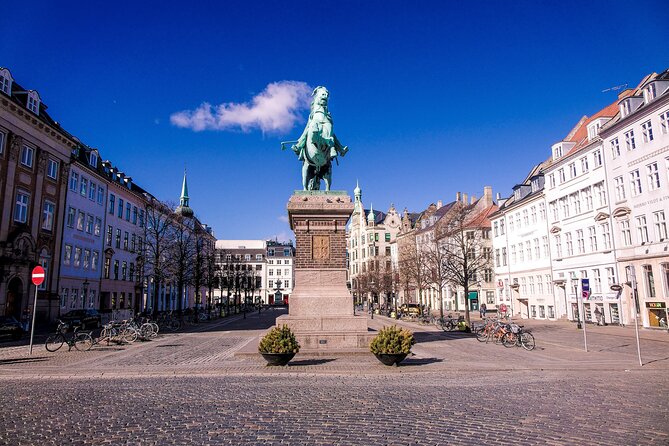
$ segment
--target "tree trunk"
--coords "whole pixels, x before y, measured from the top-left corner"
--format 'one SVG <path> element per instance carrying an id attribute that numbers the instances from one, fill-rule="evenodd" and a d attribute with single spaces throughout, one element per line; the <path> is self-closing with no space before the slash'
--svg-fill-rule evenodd
<path id="1" fill-rule="evenodd" d="M 465 299 L 465 319 L 467 323 L 467 325 L 471 327 L 470 321 L 469 300 L 469 288 L 468 283 L 465 283 L 464 287 Z"/>
<path id="2" fill-rule="evenodd" d="M 443 298 L 443 289 L 440 285 L 439 289 L 439 293 L 440 305 L 439 304 L 440 312 L 440 318 L 443 319 L 444 317 Z"/>

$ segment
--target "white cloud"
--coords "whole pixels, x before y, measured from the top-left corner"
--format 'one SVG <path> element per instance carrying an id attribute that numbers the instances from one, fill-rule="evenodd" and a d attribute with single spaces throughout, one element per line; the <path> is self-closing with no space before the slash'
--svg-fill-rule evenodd
<path id="1" fill-rule="evenodd" d="M 189 128 L 197 132 L 205 130 L 227 130 L 240 129 L 244 131 L 250 131 L 257 128 L 264 132 L 273 133 L 283 133 L 289 131 L 301 118 L 300 111 L 309 107 L 311 89 L 306 83 L 297 81 L 280 81 L 268 85 L 263 92 L 255 96 L 248 103 L 225 103 L 215 106 L 205 102 L 194 110 L 187 110 L 171 114 L 170 120 L 173 125 L 184 128 Z"/>
<path id="2" fill-rule="evenodd" d="M 289 221 L 289 220 L 288 216 L 284 215 L 282 215 L 278 217 L 278 220 L 283 221 L 281 222 L 288 223 Z"/>

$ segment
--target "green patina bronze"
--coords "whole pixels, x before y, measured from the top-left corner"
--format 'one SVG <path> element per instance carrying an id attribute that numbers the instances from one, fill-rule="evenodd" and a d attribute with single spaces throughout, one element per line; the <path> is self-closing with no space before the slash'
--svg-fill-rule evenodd
<path id="1" fill-rule="evenodd" d="M 325 190 L 330 191 L 332 179 L 332 160 L 338 163 L 337 156 L 344 156 L 348 151 L 348 146 L 343 146 L 336 136 L 333 130 L 333 121 L 328 109 L 329 91 L 324 87 L 320 86 L 315 88 L 312 94 L 313 98 L 311 105 L 309 119 L 301 136 L 297 141 L 281 143 L 282 149 L 286 149 L 286 145 L 292 143 L 291 148 L 303 163 L 302 172 L 302 178 L 303 190 L 307 191 L 320 190 L 321 179 L 325 182 Z"/>

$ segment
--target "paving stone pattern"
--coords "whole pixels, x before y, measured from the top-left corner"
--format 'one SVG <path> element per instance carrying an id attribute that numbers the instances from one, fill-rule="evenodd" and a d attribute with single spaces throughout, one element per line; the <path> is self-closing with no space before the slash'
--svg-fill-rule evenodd
<path id="1" fill-rule="evenodd" d="M 419 342 L 401 367 L 383 367 L 372 355 L 319 357 L 297 356 L 288 367 L 269 368 L 259 357 L 233 355 L 255 341 L 280 313 L 268 311 L 242 319 L 238 317 L 192 328 L 190 332 L 165 335 L 156 340 L 129 346 L 97 346 L 89 352 L 46 352 L 42 347 L 30 358 L 24 346 L 7 346 L 0 349 L 0 445 L 185 444 L 210 445 L 477 445 L 481 444 L 530 445 L 665 445 L 669 444 L 669 402 L 667 398 L 669 345 L 667 333 L 642 332 L 642 346 L 646 352 L 644 368 L 637 365 L 633 330 L 617 327 L 598 327 L 589 332 L 590 353 L 582 352 L 582 333 L 566 323 L 533 324 L 538 347 L 534 352 L 481 343 L 461 333 L 442 333 L 432 327 L 400 322 L 415 330 Z M 369 325 L 376 328 L 392 323 L 387 318 L 376 317 Z"/>

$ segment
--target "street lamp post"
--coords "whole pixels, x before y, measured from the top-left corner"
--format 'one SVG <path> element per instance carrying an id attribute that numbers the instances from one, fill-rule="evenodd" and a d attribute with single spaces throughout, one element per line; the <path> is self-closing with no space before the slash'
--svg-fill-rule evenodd
<path id="1" fill-rule="evenodd" d="M 83 288 L 82 305 L 82 310 L 86 309 L 85 308 L 85 300 L 87 296 L 88 287 L 90 284 L 86 278 L 82 284 Z"/>
<path id="2" fill-rule="evenodd" d="M 371 317 L 372 320 L 374 317 L 374 292 L 375 282 L 373 278 L 370 280 L 370 284 L 372 301 L 371 305 L 369 305 L 370 309 Z"/>

